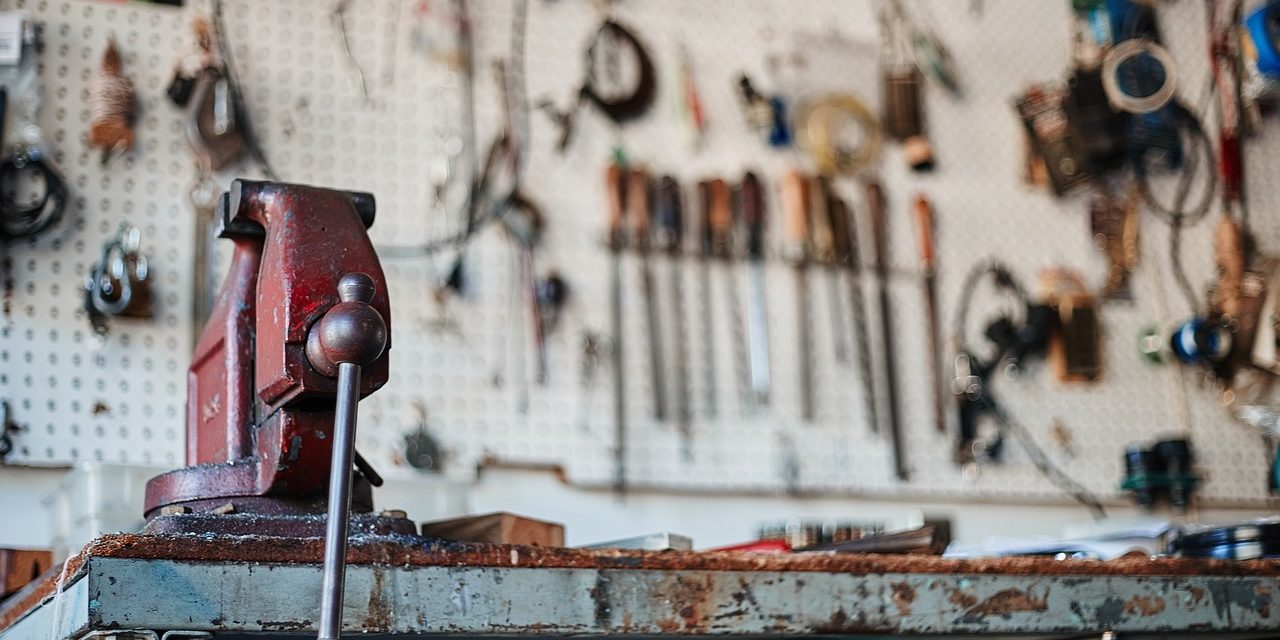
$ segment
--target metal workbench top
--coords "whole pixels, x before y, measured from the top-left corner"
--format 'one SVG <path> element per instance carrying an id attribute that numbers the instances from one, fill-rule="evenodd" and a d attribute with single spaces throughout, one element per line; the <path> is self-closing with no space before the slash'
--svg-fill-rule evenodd
<path id="1" fill-rule="evenodd" d="M 347 631 L 384 635 L 450 634 L 477 637 L 526 634 L 672 636 L 691 634 L 762 636 L 833 634 L 837 635 L 1072 634 L 1113 631 L 1129 636 L 1177 633 L 1273 637 L 1280 629 L 1280 561 L 1235 562 L 1137 558 L 1105 562 L 1046 559 L 948 560 L 937 557 L 606 551 L 450 543 L 419 538 L 355 537 L 350 548 L 344 620 Z M 312 638 L 318 613 L 322 541 L 256 537 L 117 535 L 100 538 L 65 565 L 10 599 L 0 610 L 0 640 L 64 640 L 100 630 L 161 632 L 186 631 L 239 636 L 264 633 Z"/>

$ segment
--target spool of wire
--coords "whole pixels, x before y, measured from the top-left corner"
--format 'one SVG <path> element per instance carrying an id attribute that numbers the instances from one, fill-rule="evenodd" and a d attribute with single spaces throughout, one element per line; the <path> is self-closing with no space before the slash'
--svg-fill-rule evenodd
<path id="1" fill-rule="evenodd" d="M 1109 49 L 1103 59 L 1102 68 L 1103 87 L 1109 101 L 1114 108 L 1133 114 L 1145 114 L 1154 112 L 1164 107 L 1173 99 L 1177 84 L 1176 66 L 1167 49 L 1152 40 L 1143 38 L 1132 38 L 1119 43 Z M 1140 59 L 1144 57 L 1157 63 L 1163 70 L 1163 84 L 1143 97 L 1127 93 L 1121 85 L 1119 77 L 1122 65 L 1139 63 Z"/>
<path id="2" fill-rule="evenodd" d="M 132 126 L 136 110 L 136 102 L 133 84 L 122 72 L 122 58 L 113 41 L 108 41 L 98 72 L 89 83 L 87 104 L 90 117 L 88 139 L 90 145 L 102 149 L 105 154 L 120 154 L 133 148 L 135 138 Z"/>
<path id="3" fill-rule="evenodd" d="M 848 94 L 833 94 L 806 105 L 802 111 L 797 129 L 800 145 L 810 153 L 821 172 L 826 175 L 837 174 L 854 175 L 865 169 L 873 163 L 879 155 L 881 144 L 881 128 L 874 115 L 860 99 Z"/>
<path id="4" fill-rule="evenodd" d="M 1173 354 L 1184 363 L 1201 365 L 1220 363 L 1226 359 L 1232 348 L 1232 335 L 1228 327 L 1220 322 L 1213 322 L 1201 317 L 1193 317 L 1177 327 L 1171 336 L 1170 345 Z"/>

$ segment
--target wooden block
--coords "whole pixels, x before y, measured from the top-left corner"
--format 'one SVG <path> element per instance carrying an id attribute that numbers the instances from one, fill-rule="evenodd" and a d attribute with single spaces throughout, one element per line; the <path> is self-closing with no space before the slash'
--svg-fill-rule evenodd
<path id="1" fill-rule="evenodd" d="M 496 513 L 424 523 L 421 530 L 424 536 L 436 537 L 455 541 L 529 545 L 549 547 L 564 547 L 564 527 L 560 524 L 537 520 L 506 512 Z"/>
<path id="2" fill-rule="evenodd" d="M 0 549 L 0 600 L 14 593 L 38 577 L 48 569 L 52 563 L 52 552 L 47 550 L 34 550 Z"/>

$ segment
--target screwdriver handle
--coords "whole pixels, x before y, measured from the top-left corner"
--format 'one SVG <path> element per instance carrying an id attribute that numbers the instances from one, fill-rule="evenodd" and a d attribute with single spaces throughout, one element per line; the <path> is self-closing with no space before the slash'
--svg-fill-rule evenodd
<path id="1" fill-rule="evenodd" d="M 853 239 L 851 227 L 850 213 L 845 202 L 833 193 L 829 193 L 827 210 L 833 243 L 833 252 L 832 259 L 836 264 L 847 265 L 851 264 L 852 258 L 857 253 L 851 250 Z"/>
<path id="2" fill-rule="evenodd" d="M 810 181 L 810 222 L 814 255 L 817 261 L 826 264 L 830 263 L 834 260 L 835 252 L 835 240 L 829 211 L 830 197 L 829 185 L 824 177 L 816 176 Z"/>
<path id="3" fill-rule="evenodd" d="M 797 171 L 791 171 L 782 176 L 781 191 L 786 221 L 785 230 L 787 240 L 798 261 L 802 261 L 806 258 L 809 232 L 809 207 L 808 184 L 804 175 Z"/>
<path id="4" fill-rule="evenodd" d="M 607 212 L 608 216 L 609 246 L 614 252 L 621 251 L 625 246 L 625 232 L 623 227 L 624 215 L 624 194 L 623 169 L 617 164 L 611 164 L 607 167 L 605 175 Z"/>
<path id="5" fill-rule="evenodd" d="M 726 259 L 731 257 L 733 226 L 732 194 L 729 185 L 722 179 L 717 178 L 710 181 L 709 186 L 710 197 L 709 208 L 709 218 L 712 234 L 713 253 L 719 257 Z"/>
<path id="6" fill-rule="evenodd" d="M 921 264 L 926 271 L 933 270 L 935 257 L 935 250 L 933 234 L 934 221 L 930 201 L 921 193 L 915 200 L 914 209 L 916 224 L 918 233 Z"/>
<path id="7" fill-rule="evenodd" d="M 637 250 L 641 253 L 647 253 L 650 247 L 651 217 L 651 212 L 649 200 L 649 180 L 648 175 L 645 171 L 638 169 L 628 171 L 626 195 L 627 215 L 632 218 L 633 239 Z"/>
<path id="8" fill-rule="evenodd" d="M 866 197 L 871 225 L 872 241 L 876 252 L 875 261 L 877 270 L 882 272 L 887 271 L 889 259 L 887 252 L 887 233 L 885 215 L 885 202 L 883 189 L 878 182 L 868 182 L 866 186 Z"/>
<path id="9" fill-rule="evenodd" d="M 752 259 L 763 259 L 763 242 L 765 221 L 764 200 L 763 188 L 757 175 L 753 172 L 747 172 L 743 178 L 740 190 L 740 203 L 742 216 L 747 229 L 747 255 Z"/>
<path id="10" fill-rule="evenodd" d="M 683 244 L 684 226 L 680 187 L 674 177 L 667 175 L 660 179 L 654 193 L 656 223 L 658 230 L 658 247 L 676 258 L 680 255 Z"/>
<path id="11" fill-rule="evenodd" d="M 711 220 L 712 216 L 711 197 L 711 180 L 702 180 L 697 184 L 697 200 L 700 215 L 698 221 L 699 245 L 701 256 L 705 259 L 713 256 L 714 244 L 714 232 Z"/>

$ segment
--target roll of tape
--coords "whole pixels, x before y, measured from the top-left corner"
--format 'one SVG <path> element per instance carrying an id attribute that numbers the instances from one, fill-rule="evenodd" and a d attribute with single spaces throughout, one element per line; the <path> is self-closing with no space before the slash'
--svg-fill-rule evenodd
<path id="1" fill-rule="evenodd" d="M 1167 49 L 1151 40 L 1143 38 L 1133 38 L 1114 45 L 1104 56 L 1102 67 L 1103 86 L 1109 101 L 1114 108 L 1134 114 L 1145 114 L 1159 110 L 1171 101 L 1176 91 L 1176 68 L 1173 60 Z M 1153 57 L 1164 69 L 1165 80 L 1161 87 L 1147 96 L 1139 97 L 1126 94 L 1120 86 L 1117 76 L 1121 64 L 1144 54 Z"/>

